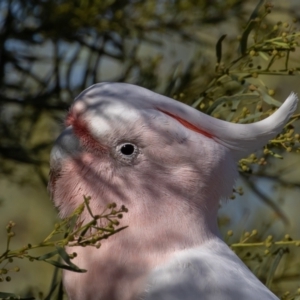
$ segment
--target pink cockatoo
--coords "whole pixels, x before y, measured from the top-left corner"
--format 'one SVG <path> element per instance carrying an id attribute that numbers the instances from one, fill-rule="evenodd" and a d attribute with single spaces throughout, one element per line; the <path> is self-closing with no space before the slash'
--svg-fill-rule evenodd
<path id="1" fill-rule="evenodd" d="M 67 127 L 58 138 L 51 153 L 51 175 L 49 187 L 54 202 L 60 212 L 60 217 L 67 217 L 83 200 L 83 195 L 91 197 L 90 207 L 98 215 L 108 203 L 115 202 L 118 206 L 125 205 L 130 211 L 123 216 L 122 224 L 129 227 L 104 241 L 99 249 L 92 247 L 76 247 L 77 256 L 73 261 L 82 268 L 87 269 L 86 273 L 63 272 L 63 283 L 70 300 L 92 299 L 113 300 L 264 300 L 278 299 L 249 270 L 221 239 L 217 223 L 217 214 L 220 199 L 226 199 L 232 192 L 232 188 L 237 175 L 237 160 L 263 146 L 271 138 L 278 134 L 296 108 L 298 98 L 292 93 L 279 109 L 265 120 L 252 124 L 235 124 L 215 119 L 179 102 L 137 86 L 121 83 L 99 83 L 83 91 L 75 100 L 66 119 Z M 83 212 L 86 222 L 90 217 L 88 212 Z"/>

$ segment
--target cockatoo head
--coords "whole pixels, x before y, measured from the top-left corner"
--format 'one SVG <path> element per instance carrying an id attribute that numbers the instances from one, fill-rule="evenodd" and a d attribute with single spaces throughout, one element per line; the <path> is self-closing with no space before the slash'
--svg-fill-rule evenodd
<path id="1" fill-rule="evenodd" d="M 229 196 L 237 174 L 236 165 L 237 160 L 264 145 L 272 137 L 281 131 L 285 123 L 296 107 L 296 97 L 293 93 L 276 113 L 270 117 L 257 123 L 244 125 L 230 123 L 215 119 L 179 102 L 137 86 L 121 83 L 101 83 L 92 86 L 81 93 L 75 100 L 66 119 L 66 128 L 58 138 L 51 154 L 51 175 L 49 187 L 55 204 L 59 209 L 61 217 L 65 217 L 83 202 L 83 195 L 91 197 L 91 207 L 95 212 L 100 211 L 109 203 L 114 202 L 118 205 L 124 204 L 129 209 L 127 225 L 148 228 L 158 226 L 162 228 L 173 227 L 186 215 L 190 216 L 195 215 L 195 221 L 200 220 L 209 226 L 215 226 L 218 201 Z"/>

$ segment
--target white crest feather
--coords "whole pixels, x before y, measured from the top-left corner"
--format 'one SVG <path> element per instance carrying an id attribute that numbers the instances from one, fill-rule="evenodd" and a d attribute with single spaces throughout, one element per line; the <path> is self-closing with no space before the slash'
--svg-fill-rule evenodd
<path id="1" fill-rule="evenodd" d="M 100 102 L 101 98 L 110 100 L 120 107 L 125 96 L 126 99 L 126 110 L 131 107 L 142 109 L 158 109 L 167 112 L 188 122 L 202 131 L 207 132 L 217 142 L 232 150 L 235 158 L 239 159 L 257 150 L 268 142 L 268 140 L 280 133 L 286 123 L 296 109 L 298 98 L 295 93 L 291 93 L 287 99 L 276 112 L 264 120 L 250 124 L 240 124 L 232 123 L 217 119 L 203 113 L 189 106 L 141 87 L 124 83 L 100 83 L 92 86 L 81 93 L 75 100 L 76 101 L 83 99 L 93 107 L 97 106 Z"/>

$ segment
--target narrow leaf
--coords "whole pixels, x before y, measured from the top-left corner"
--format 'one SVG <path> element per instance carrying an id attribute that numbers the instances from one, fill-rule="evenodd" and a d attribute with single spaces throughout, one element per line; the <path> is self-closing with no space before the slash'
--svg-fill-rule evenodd
<path id="1" fill-rule="evenodd" d="M 247 121 L 256 122 L 254 121 L 259 119 L 257 118 L 259 118 L 264 114 L 261 112 L 257 112 L 257 113 L 249 115 L 250 116 L 240 119 L 240 122 L 238 123 L 244 123 L 249 122 Z"/>
<path id="2" fill-rule="evenodd" d="M 94 216 L 90 208 L 89 203 L 90 197 L 88 197 L 84 196 L 84 202 L 87 209 L 92 218 L 94 218 Z"/>
<path id="3" fill-rule="evenodd" d="M 269 154 L 276 158 L 283 159 L 283 156 L 280 155 L 276 153 L 269 149 Z"/>
<path id="4" fill-rule="evenodd" d="M 228 35 L 224 34 L 226 35 L 222 35 L 219 39 L 216 45 L 216 49 L 217 63 L 220 63 L 222 58 L 222 42 L 226 37 Z"/>
<path id="5" fill-rule="evenodd" d="M 231 101 L 232 102 L 240 101 L 245 100 L 257 100 L 259 97 L 257 95 L 249 94 L 237 94 L 239 95 L 229 96 L 224 96 L 219 98 L 207 109 L 206 113 L 210 115 L 211 115 L 216 108 L 224 103 Z"/>
<path id="6" fill-rule="evenodd" d="M 58 292 L 56 300 L 62 300 L 64 299 L 64 295 L 63 286 L 62 280 L 61 279 Z"/>
<path id="7" fill-rule="evenodd" d="M 256 23 L 255 24 L 254 19 L 258 16 L 260 7 L 261 7 L 264 2 L 264 0 L 260 0 L 259 2 L 252 13 L 248 22 L 246 28 L 243 33 L 240 42 L 240 50 L 241 54 L 245 54 L 247 50 L 248 37 L 250 33 L 254 27 Z"/>
<path id="8" fill-rule="evenodd" d="M 52 257 L 58 254 L 58 251 L 56 250 L 51 252 L 50 252 L 44 255 L 37 257 L 36 258 L 37 260 L 42 261 L 43 261 Z"/>
<path id="9" fill-rule="evenodd" d="M 259 51 L 259 55 L 265 60 L 268 61 L 269 59 L 267 55 L 263 52 Z"/>
<path id="10" fill-rule="evenodd" d="M 29 297 L 23 298 L 19 296 L 12 293 L 10 293 L 0 292 L 0 299 L 4 299 L 17 300 L 33 300 L 36 298 L 32 297 Z"/>
<path id="11" fill-rule="evenodd" d="M 46 296 L 44 300 L 51 300 L 53 294 L 56 288 L 61 281 L 61 278 L 59 281 L 58 278 L 60 271 L 60 269 L 58 268 L 54 268 L 54 270 L 51 282 L 49 291 L 47 296 Z"/>
<path id="12" fill-rule="evenodd" d="M 274 260 L 269 271 L 266 283 L 266 285 L 269 289 L 270 288 L 275 274 L 277 268 L 283 256 L 287 251 L 288 250 L 280 248 L 278 251 Z"/>
<path id="13" fill-rule="evenodd" d="M 276 107 L 280 107 L 282 104 L 282 103 L 276 100 L 272 97 L 266 93 L 263 93 L 262 98 L 264 102 L 270 105 L 272 105 Z"/>
<path id="14" fill-rule="evenodd" d="M 58 282 L 52 285 L 50 290 L 48 294 L 44 299 L 45 300 L 51 300 L 51 298 L 55 290 L 58 285 Z"/>
<path id="15" fill-rule="evenodd" d="M 47 260 L 46 262 L 55 266 L 59 268 L 64 269 L 75 272 L 82 273 L 86 272 L 86 270 L 78 268 L 79 267 L 75 266 L 77 268 L 75 268 L 72 266 L 66 265 L 61 263 L 57 261 L 51 260 Z"/>
<path id="16" fill-rule="evenodd" d="M 68 265 L 73 267 L 79 269 L 76 265 L 72 263 L 70 258 L 68 254 L 65 250 L 65 249 L 61 247 L 57 247 L 58 254 L 60 255 L 60 256 Z"/>

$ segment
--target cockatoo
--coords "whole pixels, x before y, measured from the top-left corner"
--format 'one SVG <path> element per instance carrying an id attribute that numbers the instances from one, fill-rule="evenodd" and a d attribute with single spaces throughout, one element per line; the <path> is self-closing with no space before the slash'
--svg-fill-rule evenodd
<path id="1" fill-rule="evenodd" d="M 86 269 L 86 273 L 63 272 L 63 284 L 70 300 L 92 299 L 107 300 L 267 300 L 279 299 L 265 287 L 221 239 L 217 223 L 217 214 L 220 199 L 226 199 L 231 193 L 237 174 L 237 160 L 258 149 L 279 133 L 296 108 L 298 98 L 293 93 L 273 115 L 259 122 L 251 124 L 235 124 L 216 119 L 200 112 L 184 104 L 141 87 L 123 83 L 98 83 L 83 91 L 75 100 L 66 119 L 66 127 L 56 141 L 51 154 L 51 172 L 49 188 L 54 204 L 58 207 L 61 217 L 67 217 L 83 200 L 83 195 L 91 197 L 90 206 L 94 214 L 99 214 L 107 204 L 114 202 L 119 206 L 124 205 L 129 209 L 121 221 L 129 227 L 104 241 L 99 249 L 92 247 L 77 247 L 74 262 L 80 267 Z M 87 222 L 90 218 L 89 213 L 84 211 L 83 216 Z"/>

